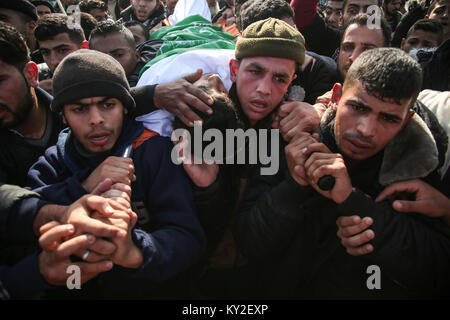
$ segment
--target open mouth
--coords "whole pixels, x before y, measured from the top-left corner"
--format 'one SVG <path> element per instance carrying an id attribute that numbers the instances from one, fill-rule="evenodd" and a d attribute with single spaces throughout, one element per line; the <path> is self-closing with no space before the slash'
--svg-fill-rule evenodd
<path id="1" fill-rule="evenodd" d="M 250 101 L 250 105 L 251 109 L 255 112 L 264 112 L 267 108 L 268 107 L 266 102 L 264 100 L 256 99 L 258 100 L 254 100 Z"/>
<path id="2" fill-rule="evenodd" d="M 345 140 L 347 143 L 351 151 L 355 153 L 360 153 L 365 152 L 371 149 L 373 149 L 373 145 L 368 143 L 363 142 L 357 139 L 347 138 Z"/>
<path id="3" fill-rule="evenodd" d="M 106 145 L 109 140 L 110 134 L 108 133 L 99 133 L 97 134 L 93 134 L 88 137 L 89 142 L 94 145 L 98 146 L 102 146 Z"/>

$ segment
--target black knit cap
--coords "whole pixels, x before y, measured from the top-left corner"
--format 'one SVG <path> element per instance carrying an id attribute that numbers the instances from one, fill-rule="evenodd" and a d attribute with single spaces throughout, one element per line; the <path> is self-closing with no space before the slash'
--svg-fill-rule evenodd
<path id="1" fill-rule="evenodd" d="M 26 0 L 0 0 L 0 8 L 10 9 L 16 11 L 23 13 L 29 16 L 35 21 L 39 20 L 38 19 L 37 11 L 35 6 L 28 1 Z"/>
<path id="2" fill-rule="evenodd" d="M 135 102 L 130 93 L 130 88 L 126 77 L 125 72 L 119 62 L 110 56 L 99 51 L 84 49 L 80 49 L 70 54 L 63 59 L 56 69 L 53 78 L 53 90 L 54 98 L 51 104 L 52 111 L 57 112 L 61 111 L 65 104 L 72 103 L 81 99 L 95 97 L 101 97 L 116 98 L 122 102 L 127 109 L 131 112 L 135 109 Z"/>

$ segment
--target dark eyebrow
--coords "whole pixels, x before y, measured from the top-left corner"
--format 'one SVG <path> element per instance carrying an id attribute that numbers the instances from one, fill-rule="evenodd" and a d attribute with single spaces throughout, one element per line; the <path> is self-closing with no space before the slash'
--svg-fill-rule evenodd
<path id="1" fill-rule="evenodd" d="M 381 115 L 387 118 L 398 121 L 402 121 L 403 119 L 397 115 L 383 112 L 380 112 L 380 116 Z"/>
<path id="2" fill-rule="evenodd" d="M 263 71 L 267 70 L 259 64 L 255 62 L 251 62 L 247 67 L 255 68 L 262 71 Z"/>
<path id="3" fill-rule="evenodd" d="M 275 77 L 288 78 L 289 78 L 289 75 L 287 73 L 281 72 L 275 72 L 274 75 Z"/>
<path id="4" fill-rule="evenodd" d="M 118 48 L 114 50 L 113 50 L 109 53 L 113 54 L 118 52 L 119 51 L 123 50 L 127 50 L 127 47 L 121 47 L 123 48 Z"/>
<path id="5" fill-rule="evenodd" d="M 358 99 L 349 99 L 348 102 L 355 104 L 359 107 L 365 109 L 372 110 L 372 108 L 371 107 L 360 100 Z M 398 115 L 384 112 L 380 112 L 380 115 L 393 120 L 402 121 L 403 119 L 399 116 Z"/>
<path id="6" fill-rule="evenodd" d="M 76 105 L 83 107 L 86 107 L 92 104 L 90 103 L 83 103 L 79 101 L 75 101 L 77 102 L 70 103 Z M 96 103 L 97 105 L 100 104 L 104 103 L 108 100 L 112 98 L 109 97 L 105 97 L 105 98 L 101 100 Z"/>
<path id="7" fill-rule="evenodd" d="M 348 102 L 351 103 L 355 104 L 359 107 L 361 108 L 373 110 L 372 109 L 369 105 L 366 104 L 362 101 L 358 99 L 349 99 Z"/>
<path id="8" fill-rule="evenodd" d="M 63 43 L 63 44 L 57 46 L 52 48 L 54 50 L 60 49 L 61 48 L 70 46 L 70 44 Z"/>

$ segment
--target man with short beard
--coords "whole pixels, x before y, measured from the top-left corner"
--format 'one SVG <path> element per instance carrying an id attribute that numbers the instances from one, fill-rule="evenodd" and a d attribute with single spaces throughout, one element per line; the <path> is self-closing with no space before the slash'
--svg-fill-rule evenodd
<path id="1" fill-rule="evenodd" d="M 28 169 L 48 147 L 56 142 L 58 134 L 63 126 L 59 115 L 49 110 L 51 96 L 38 87 L 38 69 L 36 64 L 30 60 L 30 53 L 23 38 L 17 30 L 7 24 L 0 22 L 0 45 L 2 49 L 0 55 L 0 138 L 2 142 L 0 148 L 0 182 L 25 186 Z"/>

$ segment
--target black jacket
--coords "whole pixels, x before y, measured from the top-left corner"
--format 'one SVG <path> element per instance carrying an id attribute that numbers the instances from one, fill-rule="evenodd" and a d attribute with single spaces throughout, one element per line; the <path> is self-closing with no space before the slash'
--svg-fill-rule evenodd
<path id="1" fill-rule="evenodd" d="M 0 141 L 2 141 L 0 148 L 0 182 L 22 186 L 26 186 L 26 179 L 28 170 L 31 166 L 45 151 L 48 147 L 56 143 L 59 133 L 63 127 L 63 123 L 59 114 L 51 112 L 50 107 L 50 103 L 52 99 L 50 95 L 40 88 L 36 88 L 36 93 L 40 106 L 47 108 L 47 123 L 45 135 L 48 137 L 39 141 L 25 138 L 15 132 L 7 130 L 0 130 Z"/>
<path id="2" fill-rule="evenodd" d="M 398 151 L 398 145 L 394 145 L 364 162 L 349 172 L 354 190 L 347 200 L 339 205 L 317 193 L 313 188 L 299 186 L 290 176 L 284 159 L 280 159 L 281 170 L 274 176 L 256 176 L 251 182 L 234 224 L 235 241 L 242 254 L 250 260 L 259 278 L 253 285 L 255 290 L 252 298 L 287 299 L 322 299 L 419 298 L 450 297 L 450 229 L 440 220 L 413 213 L 398 213 L 393 210 L 390 202 L 375 203 L 374 199 L 384 187 L 381 183 L 388 184 L 399 179 L 405 179 L 401 174 L 406 174 L 411 178 L 417 177 L 419 167 L 415 163 L 428 164 L 429 182 L 433 183 L 436 173 L 435 166 L 438 161 L 437 151 L 430 134 L 426 135 L 427 143 L 418 140 L 425 136 L 416 128 L 404 133 L 410 142 L 402 144 L 408 151 L 401 151 L 398 159 L 393 159 L 394 151 Z M 372 217 L 374 222 L 371 228 L 376 236 L 371 242 L 375 249 L 373 253 L 358 258 L 347 254 L 337 235 L 336 219 L 340 216 L 356 215 Z M 321 124 L 322 141 L 334 152 L 338 152 L 332 132 L 334 118 L 330 117 Z M 374 265 L 379 266 L 381 273 L 381 290 L 371 290 L 367 288 L 368 267 Z M 388 162 L 396 167 L 387 175 Z M 420 154 L 417 143 L 427 145 Z M 432 158 L 429 147 L 433 149 L 433 164 L 427 162 Z M 414 138 L 407 135 L 415 132 Z"/>
<path id="3" fill-rule="evenodd" d="M 450 39 L 448 39 L 437 48 L 430 60 L 422 64 L 423 74 L 423 81 L 422 90 L 427 89 L 431 89 L 441 91 L 445 91 L 450 90 L 450 70 Z"/>
<path id="4" fill-rule="evenodd" d="M 327 56 L 331 57 L 336 50 L 340 45 L 341 39 L 343 34 L 342 31 L 332 27 L 327 24 L 324 19 L 320 14 L 316 14 L 314 19 L 312 23 L 306 26 L 298 29 L 305 38 L 307 49 L 321 55 Z"/>

